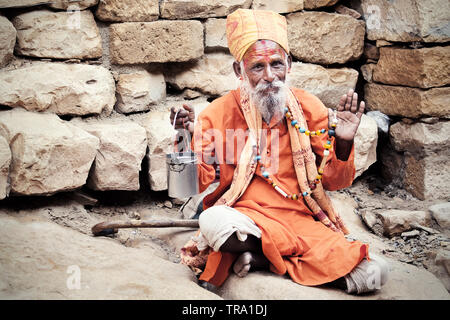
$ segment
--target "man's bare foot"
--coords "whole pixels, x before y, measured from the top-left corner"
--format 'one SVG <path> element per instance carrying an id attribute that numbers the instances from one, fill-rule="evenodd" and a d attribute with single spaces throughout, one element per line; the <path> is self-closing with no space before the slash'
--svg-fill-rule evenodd
<path id="1" fill-rule="evenodd" d="M 245 277 L 248 273 L 250 269 L 253 260 L 253 256 L 251 252 L 247 251 L 247 252 L 242 253 L 237 259 L 233 266 L 233 270 L 236 275 L 240 277 Z"/>

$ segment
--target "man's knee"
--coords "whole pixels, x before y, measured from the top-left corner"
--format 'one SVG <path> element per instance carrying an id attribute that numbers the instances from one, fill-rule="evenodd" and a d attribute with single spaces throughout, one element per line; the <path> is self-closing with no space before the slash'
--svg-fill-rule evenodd
<path id="1" fill-rule="evenodd" d="M 241 241 L 245 241 L 248 235 L 252 235 L 257 238 L 261 238 L 261 231 L 251 219 L 247 216 L 233 208 L 226 206 L 214 206 L 203 211 L 199 218 L 199 225 L 201 233 L 208 243 L 215 251 L 219 251 L 220 248 L 231 235 L 235 233 L 237 238 Z"/>
<path id="2" fill-rule="evenodd" d="M 199 226 L 201 231 L 207 228 L 211 228 L 212 222 L 216 221 L 217 222 L 220 218 L 221 212 L 223 212 L 223 206 L 214 206 L 205 210 L 200 214 L 199 219 Z"/>

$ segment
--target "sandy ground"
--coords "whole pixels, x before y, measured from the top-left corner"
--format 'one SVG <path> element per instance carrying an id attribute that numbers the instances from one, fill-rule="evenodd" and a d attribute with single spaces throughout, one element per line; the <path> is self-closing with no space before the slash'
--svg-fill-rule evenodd
<path id="1" fill-rule="evenodd" d="M 6 210 L 8 214 L 20 216 L 23 212 L 34 215 L 39 215 L 64 227 L 68 227 L 86 235 L 92 236 L 91 227 L 99 222 L 107 220 L 132 220 L 159 218 L 167 218 L 178 219 L 183 217 L 179 211 L 182 203 L 168 197 L 166 192 L 151 192 L 147 190 L 142 190 L 135 192 L 106 192 L 98 193 L 87 190 L 80 191 L 95 200 L 94 202 L 83 200 L 74 193 L 63 193 L 48 197 L 10 198 L 0 204 L 0 210 Z M 430 234 L 422 230 L 416 237 L 406 238 L 399 236 L 391 238 L 381 237 L 374 234 L 370 235 L 383 242 L 383 254 L 392 259 L 429 271 L 439 278 L 449 276 L 442 273 L 442 269 L 435 264 L 435 258 L 438 250 L 450 250 L 450 239 L 448 233 L 442 230 L 437 234 Z M 374 175 L 365 174 L 354 182 L 352 186 L 337 193 L 352 197 L 356 205 L 355 211 L 358 215 L 362 210 L 381 209 L 428 210 L 429 206 L 444 201 L 419 201 L 403 190 L 394 188 L 380 180 Z M 177 264 L 180 260 L 179 249 L 193 233 L 194 229 L 182 228 L 178 230 L 134 228 L 132 229 L 120 229 L 118 233 L 110 236 L 110 239 L 126 247 L 145 248 L 161 258 Z"/>

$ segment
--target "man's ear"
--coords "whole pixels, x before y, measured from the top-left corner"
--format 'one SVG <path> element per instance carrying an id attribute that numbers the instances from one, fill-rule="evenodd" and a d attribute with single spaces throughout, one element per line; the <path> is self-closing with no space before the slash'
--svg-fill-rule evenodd
<path id="1" fill-rule="evenodd" d="M 242 71 L 240 65 L 240 63 L 236 61 L 233 64 L 233 69 L 238 79 L 239 78 L 242 76 Z"/>
<path id="2" fill-rule="evenodd" d="M 288 74 L 291 70 L 292 64 L 292 56 L 290 55 L 288 55 Z"/>

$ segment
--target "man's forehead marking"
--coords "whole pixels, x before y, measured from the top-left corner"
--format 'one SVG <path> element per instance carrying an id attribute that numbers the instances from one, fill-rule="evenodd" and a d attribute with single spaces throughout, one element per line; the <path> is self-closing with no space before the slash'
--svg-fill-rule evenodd
<path id="1" fill-rule="evenodd" d="M 257 46 L 253 46 L 246 54 L 244 58 L 244 62 L 246 65 L 250 63 L 254 62 L 258 59 L 259 59 L 263 58 L 265 62 L 270 62 L 271 57 L 277 54 L 279 54 L 283 57 L 284 52 L 280 46 L 276 45 L 275 46 L 271 43 L 266 42 L 265 40 L 261 40 Z"/>

